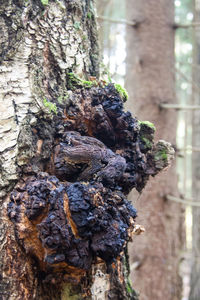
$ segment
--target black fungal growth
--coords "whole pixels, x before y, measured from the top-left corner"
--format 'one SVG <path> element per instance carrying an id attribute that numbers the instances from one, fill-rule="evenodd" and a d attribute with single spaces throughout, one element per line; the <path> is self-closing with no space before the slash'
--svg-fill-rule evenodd
<path id="1" fill-rule="evenodd" d="M 123 249 L 126 242 L 131 237 L 128 233 L 128 228 L 133 228 L 133 221 L 136 216 L 136 211 L 126 199 L 120 191 L 113 191 L 109 188 L 105 188 L 101 183 L 81 183 L 63 184 L 54 176 L 50 176 L 46 173 L 40 173 L 37 177 L 33 176 L 28 179 L 25 184 L 17 188 L 11 194 L 11 201 L 8 207 L 8 214 L 10 218 L 18 224 L 27 224 L 27 232 L 19 236 L 22 240 L 23 247 L 27 249 L 26 241 L 29 237 L 30 232 L 37 231 L 40 240 L 45 251 L 44 261 L 48 264 L 52 265 L 64 262 L 69 265 L 79 268 L 87 270 L 91 267 L 92 259 L 98 256 L 107 262 L 112 262 L 119 254 Z M 35 254 L 40 261 L 41 253 L 36 251 Z M 42 221 L 38 222 L 36 221 L 42 217 Z M 35 251 L 32 247 L 29 251 Z"/>
<path id="2" fill-rule="evenodd" d="M 93 261 L 98 257 L 108 263 L 112 263 L 123 251 L 134 230 L 134 220 L 136 216 L 136 211 L 124 196 L 134 187 L 141 192 L 150 174 L 155 176 L 162 167 L 158 164 L 156 147 L 153 143 L 153 128 L 147 122 L 142 125 L 128 112 L 123 112 L 123 102 L 113 84 L 105 86 L 100 85 L 88 88 L 78 86 L 68 99 L 66 104 L 58 104 L 58 113 L 51 123 L 46 124 L 44 119 L 38 119 L 37 125 L 33 125 L 32 132 L 32 140 L 36 141 L 36 154 L 22 170 L 22 178 L 11 193 L 8 208 L 8 215 L 15 225 L 17 239 L 26 252 L 37 258 L 41 269 L 66 270 L 73 268 L 84 270 L 89 270 Z M 167 165 L 167 156 L 161 142 L 159 146 L 159 158 L 163 157 L 165 161 L 162 168 Z M 26 151 L 26 145 L 22 146 L 23 150 Z"/>

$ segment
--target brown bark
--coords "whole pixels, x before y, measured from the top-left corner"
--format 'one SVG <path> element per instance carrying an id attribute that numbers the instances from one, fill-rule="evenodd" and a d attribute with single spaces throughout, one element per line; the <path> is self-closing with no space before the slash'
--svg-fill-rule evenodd
<path id="1" fill-rule="evenodd" d="M 173 1 L 157 0 L 142 1 L 133 0 L 127 2 L 127 19 L 136 21 L 138 24 L 135 28 L 128 26 L 127 31 L 127 72 L 126 85 L 129 95 L 129 101 L 126 106 L 139 117 L 142 121 L 147 119 L 155 124 L 156 128 L 156 138 L 162 137 L 169 140 L 173 144 L 175 144 L 176 134 L 176 111 L 160 110 L 159 105 L 165 102 L 176 103 L 175 92 L 174 59 L 174 32 L 173 28 L 174 16 L 174 6 Z M 140 300 L 153 299 L 181 299 L 180 279 L 178 273 L 179 254 L 182 246 L 182 214 L 181 205 L 166 201 L 166 195 L 170 194 L 177 195 L 177 183 L 175 169 L 175 165 L 167 173 L 163 173 L 159 178 L 152 179 L 138 201 L 137 206 L 139 213 L 139 222 L 143 224 L 146 229 L 146 233 L 136 241 L 130 248 L 130 259 L 132 267 L 131 276 L 135 289 L 141 293 Z M 136 199 L 136 196 L 132 195 L 131 199 Z"/>

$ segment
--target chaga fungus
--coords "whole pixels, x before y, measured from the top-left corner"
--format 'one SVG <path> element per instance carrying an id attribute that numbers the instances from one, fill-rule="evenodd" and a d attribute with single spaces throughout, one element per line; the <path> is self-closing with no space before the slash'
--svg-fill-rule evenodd
<path id="1" fill-rule="evenodd" d="M 15 222 L 18 235 L 18 239 L 26 252 L 36 256 L 43 265 L 46 263 L 56 268 L 60 262 L 82 269 L 87 270 L 91 267 L 92 259 L 98 256 L 107 262 L 112 262 L 113 258 L 117 257 L 130 237 L 130 231 L 128 234 L 128 228 L 133 228 L 134 220 L 136 216 L 135 210 L 120 191 L 114 191 L 103 186 L 102 183 L 82 183 L 80 182 L 63 184 L 55 177 L 43 172 L 35 176 L 30 177 L 23 183 L 18 185 L 15 190 L 11 193 L 11 201 L 8 207 L 8 214 L 11 220 Z M 31 234 L 34 237 L 38 235 L 38 240 L 37 245 L 30 241 Z M 22 227 L 27 229 L 19 231 Z"/>
<path id="2" fill-rule="evenodd" d="M 68 132 L 64 134 L 64 143 L 61 143 L 55 147 L 54 156 L 54 173 L 58 178 L 62 180 L 73 181 L 84 181 L 95 180 L 106 184 L 112 186 L 119 182 L 122 177 L 124 172 L 126 168 L 126 160 L 106 147 L 103 143 L 96 139 L 91 137 L 83 136 L 76 132 Z"/>
<path id="3" fill-rule="evenodd" d="M 90 269 L 93 262 L 99 257 L 109 264 L 122 253 L 134 230 L 134 220 L 136 216 L 136 211 L 125 197 L 133 187 L 141 191 L 150 175 L 156 175 L 160 170 L 168 165 L 173 151 L 169 144 L 161 140 L 154 146 L 153 141 L 154 127 L 147 122 L 141 123 L 128 112 L 123 112 L 123 100 L 114 84 L 102 85 L 102 83 L 84 86 L 84 81 L 71 81 L 74 86 L 73 92 L 69 93 L 66 103 L 56 103 L 58 111 L 51 122 L 40 117 L 31 130 L 34 141 L 38 141 L 39 149 L 35 149 L 35 155 L 30 161 L 27 167 L 21 166 L 21 178 L 10 195 L 10 201 L 8 207 L 8 215 L 15 227 L 16 238 L 27 254 L 37 259 L 40 269 L 45 271 L 70 270 L 81 272 Z M 22 149 L 26 151 L 26 145 L 21 145 Z"/>

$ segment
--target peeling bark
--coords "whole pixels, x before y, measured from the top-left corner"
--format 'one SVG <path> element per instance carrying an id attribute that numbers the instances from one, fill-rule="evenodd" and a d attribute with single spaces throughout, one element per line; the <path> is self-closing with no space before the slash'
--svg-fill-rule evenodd
<path id="1" fill-rule="evenodd" d="M 6 4 L 0 1 L 1 43 L 1 62 L 0 66 L 1 92 L 0 105 L 2 114 L 0 132 L 1 189 L 0 236 L 1 241 L 0 262 L 1 273 L 0 298 L 9 299 L 137 299 L 128 281 L 128 267 L 126 251 L 127 243 L 138 230 L 134 223 L 136 211 L 125 197 L 133 187 L 141 192 L 151 174 L 153 176 L 168 165 L 174 151 L 168 143 L 161 141 L 154 145 L 153 140 L 154 129 L 147 123 L 140 124 L 129 112 L 123 112 L 123 96 L 114 84 L 109 84 L 98 80 L 98 48 L 96 38 L 96 28 L 93 5 L 93 1 L 49 1 L 49 5 L 43 5 L 41 1 L 10 1 Z"/>

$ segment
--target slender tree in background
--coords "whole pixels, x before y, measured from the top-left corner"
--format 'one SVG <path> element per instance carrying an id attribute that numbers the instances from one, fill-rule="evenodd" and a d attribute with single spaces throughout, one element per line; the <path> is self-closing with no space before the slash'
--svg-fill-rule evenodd
<path id="1" fill-rule="evenodd" d="M 199 262 L 200 254 L 200 207 L 193 207 L 192 212 L 193 219 L 192 236 L 192 266 L 190 288 L 190 300 L 198 300 L 200 296 L 200 260 Z M 193 50 L 193 58 L 192 62 L 193 66 L 193 85 L 199 85 L 200 75 L 199 69 L 200 67 L 200 31 L 198 27 L 194 29 Z M 192 188 L 194 202 L 195 201 L 199 202 L 200 196 L 200 171 L 199 152 L 193 152 L 193 190 Z M 200 117 L 199 110 L 193 111 L 193 146 L 200 148 Z M 200 22 L 200 5 L 199 1 L 193 1 L 193 8 L 194 22 Z M 200 97 L 195 88 L 193 91 L 193 105 L 200 105 Z"/>
<path id="2" fill-rule="evenodd" d="M 97 12 L 99 16 L 104 16 L 105 11 L 110 7 L 111 8 L 112 8 L 112 0 L 107 1 L 107 0 L 105 1 L 96 1 L 97 7 Z M 105 25 L 103 21 L 99 20 L 99 39 L 100 51 L 103 55 L 104 42 L 105 38 Z M 110 33 L 109 31 L 106 33 L 108 37 Z M 113 9 L 109 9 L 111 10 Z"/>
<path id="3" fill-rule="evenodd" d="M 142 120 L 148 119 L 156 125 L 156 138 L 162 137 L 169 140 L 173 144 L 175 144 L 176 134 L 176 112 L 160 109 L 159 105 L 165 102 L 176 103 L 175 92 L 174 55 L 174 32 L 173 28 L 174 18 L 174 1 L 156 0 L 127 1 L 127 19 L 137 22 L 135 27 L 127 26 L 127 72 L 126 85 L 129 95 L 129 100 L 127 104 L 128 109 L 135 112 L 138 117 Z M 151 181 L 137 203 L 140 223 L 144 225 L 146 229 L 146 233 L 133 243 L 130 250 L 131 274 L 132 281 L 136 290 L 140 292 L 140 300 L 152 299 L 161 300 L 159 299 L 177 300 L 181 298 L 181 282 L 178 274 L 179 254 L 182 248 L 182 215 L 181 206 L 165 199 L 168 194 L 177 195 L 177 184 L 175 166 L 165 173 L 157 179 Z"/>
<path id="4" fill-rule="evenodd" d="M 154 175 L 167 166 L 173 151 L 169 144 L 163 141 L 147 147 L 142 140 L 142 133 L 153 138 L 153 128 L 146 123 L 140 123 L 128 113 L 123 111 L 123 102 L 128 96 L 120 85 L 106 83 L 98 79 L 99 75 L 97 38 L 94 10 L 94 2 L 89 0 L 33 0 L 10 0 L 6 2 L 0 0 L 0 109 L 1 113 L 0 134 L 1 205 L 0 218 L 0 299 L 35 299 L 39 300 L 68 299 L 137 299 L 128 279 L 129 268 L 126 252 L 127 243 L 133 234 L 141 231 L 140 226 L 135 226 L 136 211 L 127 200 L 126 196 L 133 187 L 141 191 L 150 175 Z"/>

